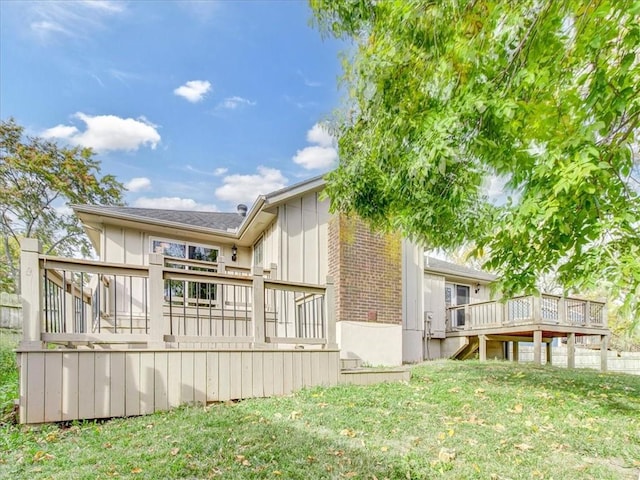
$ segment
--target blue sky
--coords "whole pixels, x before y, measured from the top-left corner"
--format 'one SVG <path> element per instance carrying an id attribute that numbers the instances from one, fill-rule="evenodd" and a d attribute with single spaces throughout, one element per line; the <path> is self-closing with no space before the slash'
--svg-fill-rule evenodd
<path id="1" fill-rule="evenodd" d="M 230 211 L 240 202 L 251 204 L 256 196 L 328 171 L 338 161 L 334 141 L 323 126 L 342 99 L 336 82 L 341 71 L 339 53 L 346 47 L 333 39 L 323 39 L 309 24 L 311 13 L 306 1 L 289 0 L 275 1 L 77 1 L 65 2 L 34 2 L 0 1 L 0 119 L 12 117 L 32 135 L 46 136 L 63 144 L 91 146 L 96 152 L 104 173 L 111 173 L 130 188 L 125 197 L 131 206 Z"/>

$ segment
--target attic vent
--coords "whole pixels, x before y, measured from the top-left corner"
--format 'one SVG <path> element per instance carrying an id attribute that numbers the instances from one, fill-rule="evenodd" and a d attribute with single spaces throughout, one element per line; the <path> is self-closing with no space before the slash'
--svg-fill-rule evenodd
<path id="1" fill-rule="evenodd" d="M 239 204 L 238 206 L 237 204 L 237 212 L 240 216 L 245 217 L 246 217 L 247 211 L 248 210 L 247 206 L 243 204 Z"/>

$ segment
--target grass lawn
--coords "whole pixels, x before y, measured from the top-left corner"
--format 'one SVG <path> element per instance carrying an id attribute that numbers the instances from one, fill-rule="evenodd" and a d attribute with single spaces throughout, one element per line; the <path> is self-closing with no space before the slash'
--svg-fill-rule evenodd
<path id="1" fill-rule="evenodd" d="M 640 468 L 640 377 L 491 362 L 486 363 L 442 361 L 415 367 L 411 383 L 307 389 L 291 396 L 184 408 L 150 416 L 108 421 L 34 427 L 7 425 L 0 427 L 0 478 L 54 478 L 65 479 L 94 478 L 184 478 L 401 479 L 638 479 Z"/>

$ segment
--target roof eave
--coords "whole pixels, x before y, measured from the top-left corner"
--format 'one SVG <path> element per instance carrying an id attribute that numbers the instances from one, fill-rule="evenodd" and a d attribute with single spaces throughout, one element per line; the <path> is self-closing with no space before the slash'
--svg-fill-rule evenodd
<path id="1" fill-rule="evenodd" d="M 238 232 L 240 231 L 240 227 L 246 223 L 246 221 L 236 230 L 232 232 L 224 230 L 201 227 L 183 223 L 164 220 L 159 220 L 146 217 L 119 212 L 106 212 L 99 207 L 88 205 L 71 205 L 71 207 L 77 215 L 84 214 L 115 219 L 117 220 L 130 221 L 162 227 L 172 227 L 199 233 L 214 235 L 231 239 L 235 239 L 239 238 Z"/>

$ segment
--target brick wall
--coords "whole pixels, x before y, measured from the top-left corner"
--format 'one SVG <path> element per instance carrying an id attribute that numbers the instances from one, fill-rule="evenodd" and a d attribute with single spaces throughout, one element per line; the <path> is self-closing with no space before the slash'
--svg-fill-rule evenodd
<path id="1" fill-rule="evenodd" d="M 398 324 L 402 324 L 402 248 L 401 237 L 397 234 L 385 234 L 373 233 L 365 223 L 355 216 L 333 215 L 330 220 L 328 230 L 329 274 L 334 277 L 337 320 L 341 320 Z"/>

